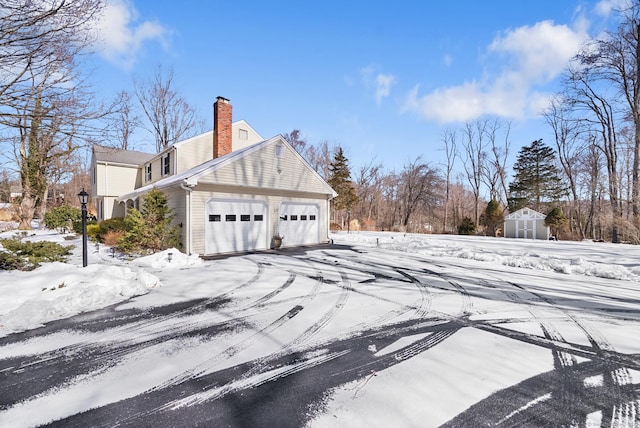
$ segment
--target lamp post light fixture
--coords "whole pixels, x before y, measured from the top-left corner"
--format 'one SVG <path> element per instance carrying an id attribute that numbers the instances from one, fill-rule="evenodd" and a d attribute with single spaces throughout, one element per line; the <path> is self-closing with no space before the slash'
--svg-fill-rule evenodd
<path id="1" fill-rule="evenodd" d="M 82 227 L 83 257 L 83 267 L 86 267 L 88 263 L 87 262 L 87 203 L 89 198 L 89 194 L 88 194 L 83 187 L 81 191 L 78 195 L 79 201 L 81 205 L 82 217 Z"/>
<path id="2" fill-rule="evenodd" d="M 172 252 L 168 252 L 167 255 L 169 264 L 170 263 L 171 263 L 173 255 L 173 253 Z"/>

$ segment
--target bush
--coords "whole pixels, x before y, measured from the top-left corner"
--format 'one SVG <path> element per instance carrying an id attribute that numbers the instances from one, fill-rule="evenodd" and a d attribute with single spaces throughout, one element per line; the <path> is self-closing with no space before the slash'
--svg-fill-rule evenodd
<path id="1" fill-rule="evenodd" d="M 181 248 L 180 235 L 178 226 L 170 226 L 174 217 L 171 213 L 166 195 L 157 189 L 152 189 L 143 197 L 141 210 L 131 209 L 125 220 L 126 229 L 123 236 L 119 241 L 118 248 L 122 251 L 128 253 L 152 253 L 174 247 Z"/>
<path id="2" fill-rule="evenodd" d="M 119 242 L 123 237 L 125 232 L 123 231 L 111 230 L 104 234 L 102 238 L 102 242 L 106 245 L 112 247 L 118 247 Z"/>
<path id="3" fill-rule="evenodd" d="M 468 217 L 464 217 L 466 218 L 463 218 L 462 222 L 458 227 L 458 234 L 461 235 L 472 235 L 474 234 L 476 230 L 476 226 L 472 219 Z"/>
<path id="4" fill-rule="evenodd" d="M 75 224 L 79 222 L 81 227 L 81 218 L 82 214 L 81 209 L 67 205 L 57 207 L 53 208 L 46 213 L 44 217 L 44 224 L 49 229 L 54 229 L 66 233 L 75 229 Z"/>
<path id="5" fill-rule="evenodd" d="M 105 236 L 111 232 L 125 232 L 127 227 L 124 218 L 112 218 L 103 221 L 98 224 L 99 228 L 96 234 L 95 238 L 100 242 L 110 245 L 105 240 Z"/>
<path id="6" fill-rule="evenodd" d="M 95 241 L 97 240 L 97 236 L 100 230 L 100 226 L 97 223 L 87 224 L 87 235 L 90 239 Z"/>
<path id="7" fill-rule="evenodd" d="M 57 243 L 46 241 L 36 242 L 22 241 L 16 237 L 11 239 L 0 239 L 0 244 L 5 249 L 0 251 L 0 268 L 7 270 L 13 269 L 26 270 L 32 270 L 38 267 L 41 263 L 48 262 L 65 262 L 67 257 L 70 253 L 73 246 L 63 246 Z"/>

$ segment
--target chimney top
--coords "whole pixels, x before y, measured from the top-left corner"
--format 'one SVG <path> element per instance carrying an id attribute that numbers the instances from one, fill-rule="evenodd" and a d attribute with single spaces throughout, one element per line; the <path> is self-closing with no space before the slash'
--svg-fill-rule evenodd
<path id="1" fill-rule="evenodd" d="M 229 99 L 225 98 L 221 96 L 218 96 L 217 98 L 217 102 L 229 103 Z"/>

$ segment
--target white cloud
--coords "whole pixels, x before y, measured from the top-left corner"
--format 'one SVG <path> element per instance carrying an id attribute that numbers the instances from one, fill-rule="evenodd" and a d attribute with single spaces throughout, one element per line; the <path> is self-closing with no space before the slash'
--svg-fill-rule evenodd
<path id="1" fill-rule="evenodd" d="M 545 90 L 546 86 L 560 75 L 587 37 L 583 20 L 575 30 L 565 25 L 556 25 L 550 21 L 543 21 L 531 26 L 525 26 L 507 31 L 494 39 L 487 49 L 486 62 L 486 71 L 479 81 L 465 82 L 456 86 L 435 89 L 424 95 L 419 95 L 419 86 L 415 86 L 407 95 L 403 110 L 416 112 L 426 119 L 443 123 L 473 120 L 483 115 L 495 115 L 507 118 L 519 118 L 536 116 L 544 105 L 541 100 L 546 99 Z"/>
<path id="2" fill-rule="evenodd" d="M 134 64 L 141 49 L 145 42 L 152 41 L 158 41 L 165 46 L 169 31 L 159 21 L 148 21 L 138 22 L 139 15 L 133 4 L 126 0 L 109 0 L 105 8 L 97 29 L 100 42 L 100 54 L 109 61 L 128 69 Z"/>
<path id="3" fill-rule="evenodd" d="M 377 104 L 380 105 L 383 98 L 390 95 L 390 87 L 395 81 L 394 75 L 388 74 L 381 74 L 381 73 L 377 75 L 375 80 L 376 84 L 376 90 L 375 95 Z"/>
<path id="4" fill-rule="evenodd" d="M 362 78 L 362 82 L 365 88 L 373 91 L 377 105 L 381 105 L 382 99 L 390 95 L 392 85 L 396 83 L 396 77 L 390 74 L 381 73 L 377 71 L 375 66 L 368 66 L 361 69 L 360 71 Z"/>

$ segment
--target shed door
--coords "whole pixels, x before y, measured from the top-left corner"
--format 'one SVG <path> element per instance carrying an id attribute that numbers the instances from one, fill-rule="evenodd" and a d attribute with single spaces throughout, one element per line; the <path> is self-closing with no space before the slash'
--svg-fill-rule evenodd
<path id="1" fill-rule="evenodd" d="M 516 236 L 520 238 L 530 239 L 534 239 L 534 220 L 520 220 L 517 224 L 518 229 Z"/>
<path id="2" fill-rule="evenodd" d="M 279 209 L 279 233 L 283 238 L 283 246 L 292 246 L 319 243 L 320 229 L 319 208 L 319 204 L 311 204 L 288 202 L 282 202 Z"/>
<path id="3" fill-rule="evenodd" d="M 210 254 L 268 249 L 267 228 L 268 221 L 267 216 L 268 211 L 266 201 L 252 200 L 210 199 L 206 205 L 205 250 L 206 254 Z"/>

